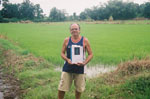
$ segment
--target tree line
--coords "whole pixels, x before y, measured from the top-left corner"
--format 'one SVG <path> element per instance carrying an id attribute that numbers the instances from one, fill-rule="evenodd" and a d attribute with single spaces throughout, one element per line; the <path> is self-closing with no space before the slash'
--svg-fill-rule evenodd
<path id="1" fill-rule="evenodd" d="M 9 0 L 2 0 L 2 1 L 0 0 L 0 2 L 3 7 L 0 11 L 0 17 L 1 21 L 8 22 L 6 21 L 11 21 L 26 20 L 31 20 L 42 19 L 44 18 L 43 11 L 40 6 L 40 4 L 37 4 L 35 5 L 28 0 L 24 0 L 21 4 L 15 4 L 9 3 Z"/>
<path id="2" fill-rule="evenodd" d="M 69 16 L 65 10 L 61 10 L 54 7 L 51 9 L 48 18 L 47 16 L 43 14 L 43 10 L 40 6 L 40 4 L 35 4 L 35 5 L 29 0 L 25 0 L 21 3 L 15 4 L 10 3 L 9 0 L 0 0 L 0 6 L 1 4 L 3 8 L 0 11 L 0 22 L 15 22 L 23 20 L 29 20 L 37 22 L 46 21 L 54 22 L 63 21 L 71 21 L 76 20 L 80 21 L 85 20 L 107 20 L 111 18 L 111 19 L 116 20 L 127 20 L 136 18 L 140 17 L 145 18 L 150 18 L 150 2 L 142 3 L 144 4 L 139 4 L 132 2 L 124 2 L 121 0 L 111 0 L 106 3 L 106 4 L 95 6 L 91 8 L 87 8 L 78 15 L 77 16 L 75 12 L 71 15 Z"/>
<path id="3" fill-rule="evenodd" d="M 150 2 L 147 2 L 144 4 L 139 5 L 139 4 L 132 2 L 124 2 L 121 0 L 111 0 L 106 4 L 94 7 L 92 9 L 88 9 L 90 8 L 84 10 L 84 11 L 80 13 L 80 19 L 83 20 L 87 19 L 88 18 L 95 20 L 102 20 L 109 19 L 111 17 L 115 20 L 126 20 L 133 19 L 139 17 L 150 18 Z"/>

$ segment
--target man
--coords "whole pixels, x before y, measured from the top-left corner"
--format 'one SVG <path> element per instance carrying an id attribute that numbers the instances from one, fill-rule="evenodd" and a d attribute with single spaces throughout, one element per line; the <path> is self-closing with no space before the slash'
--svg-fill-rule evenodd
<path id="1" fill-rule="evenodd" d="M 87 38 L 81 36 L 80 33 L 80 25 L 75 23 L 70 25 L 70 29 L 71 37 L 66 38 L 64 41 L 61 53 L 61 57 L 66 61 L 63 67 L 63 71 L 61 75 L 61 78 L 60 83 L 58 89 L 58 99 L 64 99 L 65 92 L 69 90 L 71 86 L 73 80 L 76 89 L 75 94 L 76 99 L 80 99 L 81 93 L 84 91 L 85 87 L 85 65 L 92 59 L 93 55 L 89 42 Z M 75 45 L 79 46 L 83 48 L 84 57 L 83 62 L 72 63 L 71 59 L 72 55 L 71 54 L 72 46 Z M 85 60 L 85 54 L 86 50 L 88 52 L 88 56 Z M 68 55 L 65 55 L 65 51 L 66 53 Z"/>

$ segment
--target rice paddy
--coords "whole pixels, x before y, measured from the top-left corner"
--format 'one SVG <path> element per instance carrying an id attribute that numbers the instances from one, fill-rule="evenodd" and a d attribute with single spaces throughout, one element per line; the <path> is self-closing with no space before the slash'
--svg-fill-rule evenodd
<path id="1" fill-rule="evenodd" d="M 106 24 L 96 24 L 90 23 L 80 22 L 81 28 L 81 35 L 87 37 L 91 45 L 91 46 L 94 56 L 90 64 L 107 64 L 114 65 L 120 63 L 120 62 L 129 60 L 134 58 L 135 57 L 141 58 L 150 54 L 150 45 L 149 47 L 150 41 L 150 25 L 148 24 L 138 24 Z M 27 52 L 30 52 L 37 56 L 42 57 L 46 59 L 54 64 L 58 65 L 62 65 L 64 63 L 60 56 L 61 49 L 63 41 L 66 37 L 70 36 L 70 33 L 69 28 L 70 22 L 61 22 L 57 23 L 48 23 L 50 24 L 42 23 L 31 23 L 27 24 L 17 23 L 12 23 L 0 24 L 0 34 L 6 35 L 10 39 L 18 43 L 22 48 L 26 49 Z"/>

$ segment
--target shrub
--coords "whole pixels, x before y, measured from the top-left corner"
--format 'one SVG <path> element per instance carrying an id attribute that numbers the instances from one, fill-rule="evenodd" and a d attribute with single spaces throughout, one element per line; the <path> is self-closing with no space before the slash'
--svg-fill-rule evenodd
<path id="1" fill-rule="evenodd" d="M 109 21 L 113 21 L 113 17 L 111 15 L 109 18 Z"/>

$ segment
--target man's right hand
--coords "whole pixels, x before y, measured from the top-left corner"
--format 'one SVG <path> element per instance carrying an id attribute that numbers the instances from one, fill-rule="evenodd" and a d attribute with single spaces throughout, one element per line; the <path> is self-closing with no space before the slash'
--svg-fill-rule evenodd
<path id="1" fill-rule="evenodd" d="M 72 63 L 70 59 L 67 60 L 68 64 L 72 65 Z"/>

